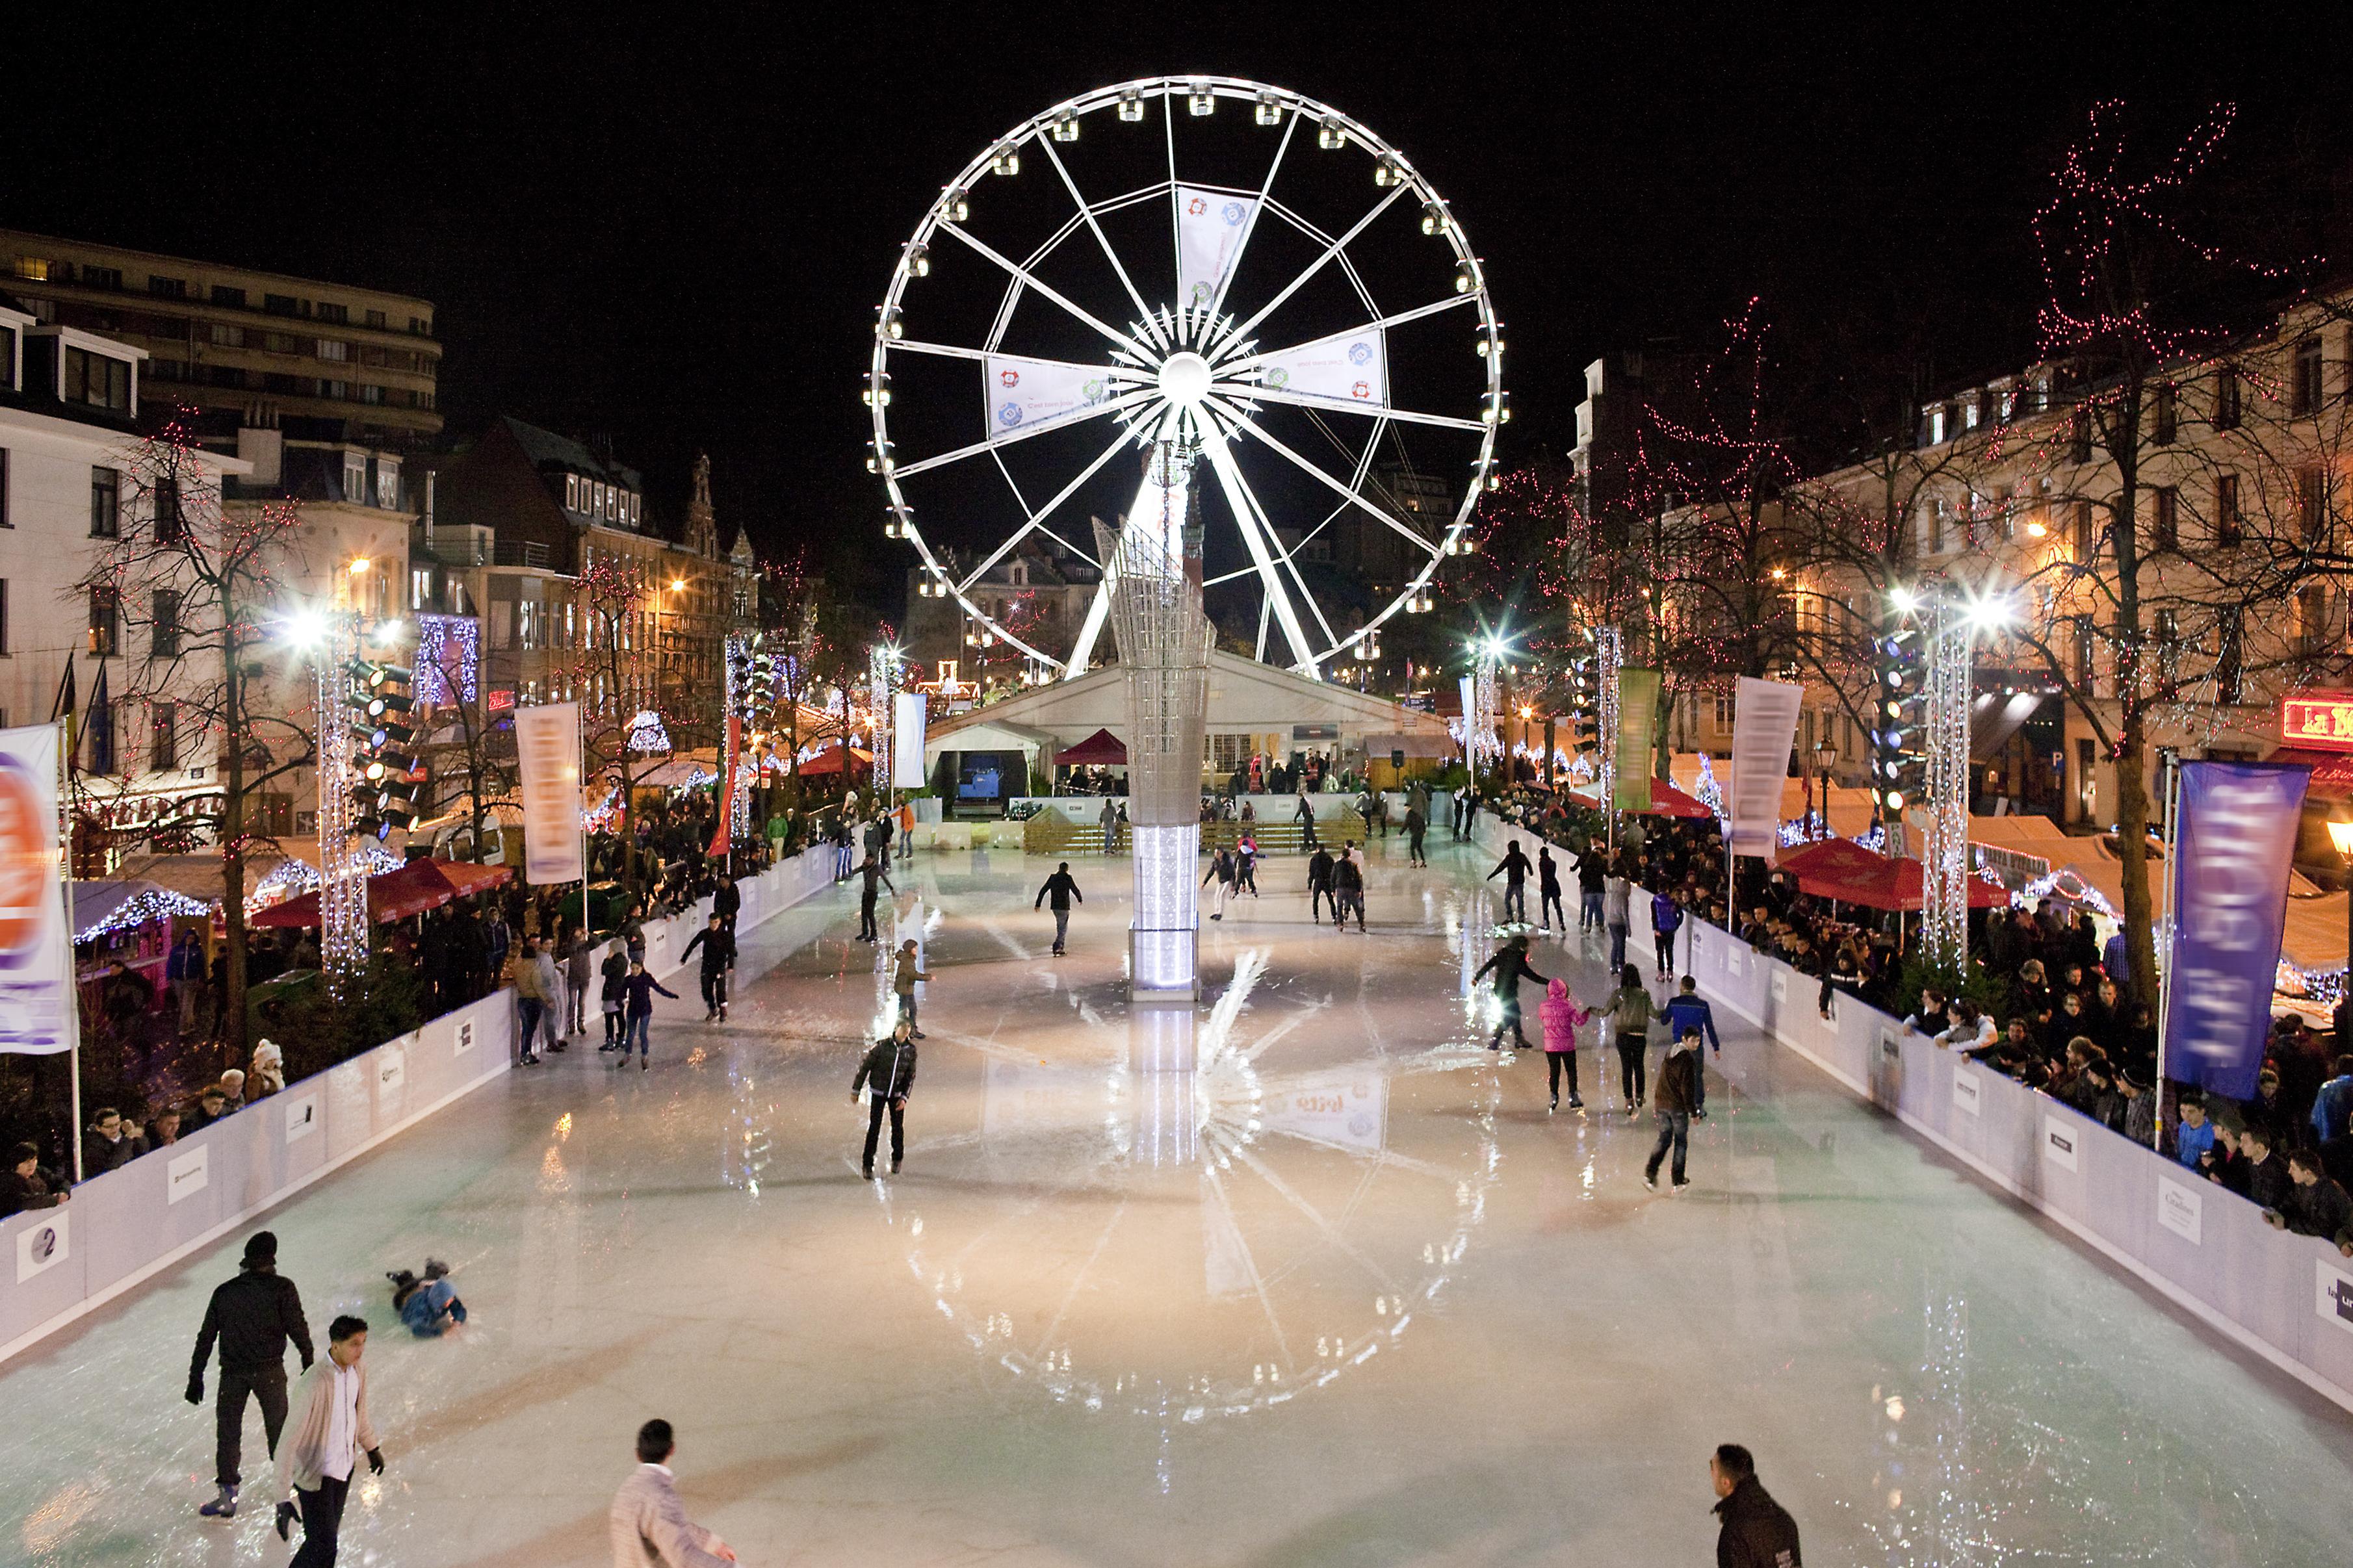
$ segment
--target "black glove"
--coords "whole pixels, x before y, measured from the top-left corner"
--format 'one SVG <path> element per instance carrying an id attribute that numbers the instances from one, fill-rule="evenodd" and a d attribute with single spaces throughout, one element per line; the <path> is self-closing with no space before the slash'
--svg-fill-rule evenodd
<path id="1" fill-rule="evenodd" d="M 306 1373 L 312 1369 L 313 1358 L 307 1355 L 301 1358 L 301 1372 Z"/>
<path id="2" fill-rule="evenodd" d="M 371 1473 L 379 1475 L 384 1471 L 385 1462 L 380 1448 L 372 1448 L 366 1451 L 366 1456 Z"/>
<path id="3" fill-rule="evenodd" d="M 192 1375 L 185 1389 L 185 1396 L 189 1405 L 201 1406 L 204 1396 L 204 1382 L 201 1375 Z"/>

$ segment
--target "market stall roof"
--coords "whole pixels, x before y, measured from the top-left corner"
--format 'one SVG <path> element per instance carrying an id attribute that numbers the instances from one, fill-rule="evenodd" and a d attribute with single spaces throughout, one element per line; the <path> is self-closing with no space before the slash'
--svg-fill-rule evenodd
<path id="1" fill-rule="evenodd" d="M 92 940 L 102 927 L 128 915 L 142 922 L 177 915 L 193 918 L 210 914 L 212 903 L 173 890 L 149 879 L 76 880 L 71 883 L 73 939 L 78 942 Z"/>
<path id="2" fill-rule="evenodd" d="M 684 752 L 670 757 L 638 774 L 634 781 L 637 788 L 679 788 L 716 779 L 719 765 L 715 754 L 706 755 L 697 752 Z"/>
<path id="3" fill-rule="evenodd" d="M 814 757 L 801 763 L 797 771 L 801 776 L 821 775 L 841 772 L 843 764 L 841 746 L 838 743 L 825 749 Z M 849 749 L 850 756 L 859 763 L 871 765 L 873 760 L 872 752 L 864 749 L 853 746 Z"/>
<path id="4" fill-rule="evenodd" d="M 460 895 L 461 889 L 442 869 L 450 863 L 419 858 L 396 869 L 370 877 L 366 884 L 370 921 L 378 923 L 400 921 L 447 904 Z M 256 927 L 315 927 L 321 924 L 319 894 L 315 890 L 254 914 L 248 923 Z M 478 873 L 494 868 L 473 867 L 468 869 Z"/>
<path id="5" fill-rule="evenodd" d="M 1800 889 L 1812 896 L 1887 910 L 1917 911 L 1923 905 L 1923 873 L 1921 862 L 1910 858 L 1892 858 L 1847 839 L 1830 839 L 1806 845 L 1786 853 L 1777 862 L 1777 868 L 1796 874 Z M 1967 884 L 1970 908 L 2002 907 L 2009 902 L 2008 891 L 1972 875 Z"/>
<path id="6" fill-rule="evenodd" d="M 1653 778 L 1650 781 L 1651 799 L 1650 805 L 1636 814 L 1661 816 L 1677 819 L 1701 820 L 1712 818 L 1715 814 L 1704 804 L 1666 781 Z M 1571 791 L 1571 795 L 1589 808 L 1599 809 L 1598 795 Z"/>
<path id="7" fill-rule="evenodd" d="M 437 860 L 432 862 L 443 878 L 451 884 L 459 898 L 510 881 L 513 875 L 512 868 L 502 865 L 485 865 L 464 861 Z"/>
<path id="8" fill-rule="evenodd" d="M 1124 766 L 1128 763 L 1127 747 L 1107 729 L 1099 728 L 1090 736 L 1072 746 L 1055 754 L 1053 761 L 1059 766 L 1106 765 Z"/>

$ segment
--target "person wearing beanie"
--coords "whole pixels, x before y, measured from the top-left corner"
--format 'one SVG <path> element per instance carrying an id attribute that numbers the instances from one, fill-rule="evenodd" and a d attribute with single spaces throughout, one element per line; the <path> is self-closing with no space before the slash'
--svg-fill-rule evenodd
<path id="1" fill-rule="evenodd" d="M 283 1360 L 288 1340 L 293 1341 L 305 1373 L 313 1365 L 314 1351 L 295 1285 L 276 1273 L 277 1239 L 270 1231 L 259 1231 L 247 1240 L 238 1275 L 219 1286 L 211 1296 L 195 1346 L 185 1397 L 192 1405 L 203 1405 L 205 1370 L 218 1342 L 222 1373 L 216 1396 L 216 1496 L 198 1510 L 208 1517 L 233 1518 L 237 1510 L 244 1410 L 249 1394 L 261 1405 L 267 1446 L 273 1458 L 288 1413 L 288 1389 Z"/>

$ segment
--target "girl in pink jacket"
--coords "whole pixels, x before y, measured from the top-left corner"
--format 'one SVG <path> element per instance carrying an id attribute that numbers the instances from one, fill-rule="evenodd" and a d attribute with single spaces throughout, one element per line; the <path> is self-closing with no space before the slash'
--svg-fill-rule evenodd
<path id="1" fill-rule="evenodd" d="M 1575 1029 L 1586 1024 L 1591 1016 L 1560 978 L 1549 981 L 1546 996 L 1539 1009 L 1551 1095 L 1551 1110 L 1558 1110 L 1561 1078 L 1567 1077 L 1570 1109 L 1583 1109 L 1577 1088 Z"/>

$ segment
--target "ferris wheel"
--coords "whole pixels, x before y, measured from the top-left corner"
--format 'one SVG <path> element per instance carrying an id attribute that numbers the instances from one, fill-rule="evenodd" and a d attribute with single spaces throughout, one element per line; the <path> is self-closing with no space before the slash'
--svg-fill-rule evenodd
<path id="1" fill-rule="evenodd" d="M 1130 81 L 1071 99 L 1016 126 L 956 173 L 907 240 L 880 307 L 864 395 L 872 416 L 869 462 L 888 493 L 887 532 L 920 552 L 923 595 L 955 599 L 983 632 L 1020 650 L 1043 672 L 1075 677 L 1095 663 L 1111 591 L 1087 519 L 1139 512 L 1140 473 L 1152 453 L 1180 458 L 1190 479 L 1184 515 L 1213 616 L 1245 637 L 1254 613 L 1257 657 L 1314 676 L 1327 660 L 1368 656 L 1391 616 L 1433 607 L 1433 582 L 1494 476 L 1496 428 L 1511 416 L 1500 373 L 1504 342 L 1482 265 L 1448 205 L 1409 159 L 1357 121 L 1298 93 L 1236 78 L 1170 77 Z M 1011 563 L 1043 551 L 1097 585 L 1077 626 L 1042 626 L 1002 592 Z"/>

